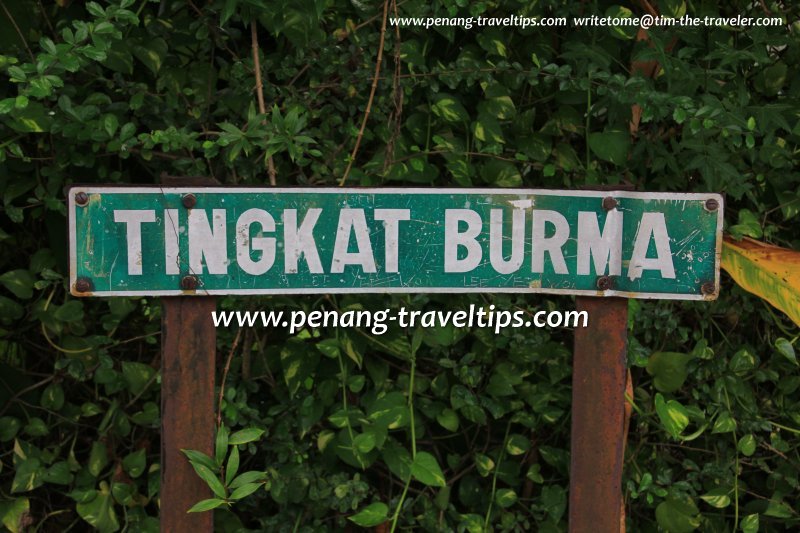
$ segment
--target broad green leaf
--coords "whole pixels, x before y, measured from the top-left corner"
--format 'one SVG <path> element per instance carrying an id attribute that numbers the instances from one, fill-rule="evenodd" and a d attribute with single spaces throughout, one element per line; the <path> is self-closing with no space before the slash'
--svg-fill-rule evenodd
<path id="1" fill-rule="evenodd" d="M 225 459 L 228 453 L 229 435 L 228 429 L 224 424 L 217 429 L 215 437 L 215 464 L 218 468 L 222 466 Z M 217 471 L 217 468 L 213 469 Z"/>
<path id="2" fill-rule="evenodd" d="M 220 498 L 226 498 L 226 492 L 224 487 L 214 471 L 203 464 L 191 462 L 193 468 L 198 475 L 209 487 L 216 496 Z"/>
<path id="3" fill-rule="evenodd" d="M 505 448 L 507 453 L 512 456 L 515 456 L 523 454 L 529 450 L 531 445 L 530 439 L 520 434 L 511 434 L 506 442 Z"/>
<path id="4" fill-rule="evenodd" d="M 98 477 L 105 467 L 108 465 L 109 461 L 106 444 L 96 440 L 92 445 L 89 458 L 88 467 L 89 472 L 95 477 Z"/>
<path id="5" fill-rule="evenodd" d="M 718 508 L 726 508 L 731 502 L 730 494 L 732 490 L 722 487 L 711 490 L 705 494 L 700 496 L 701 499 L 713 507 Z"/>
<path id="6" fill-rule="evenodd" d="M 128 361 L 122 361 L 122 374 L 129 390 L 133 396 L 140 396 L 146 389 L 150 385 L 154 383 L 154 377 L 157 371 L 151 366 L 143 363 Z"/>
<path id="7" fill-rule="evenodd" d="M 615 164 L 619 166 L 624 165 L 626 161 L 630 145 L 630 135 L 622 131 L 609 131 L 601 133 L 597 132 L 589 134 L 589 147 L 594 154 L 601 159 Z"/>
<path id="8" fill-rule="evenodd" d="M 226 502 L 224 499 L 214 498 L 206 499 L 199 502 L 194 505 L 187 511 L 188 513 L 201 512 L 211 510 L 226 504 Z"/>
<path id="9" fill-rule="evenodd" d="M 145 471 L 146 465 L 146 449 L 140 449 L 127 455 L 122 462 L 123 469 L 134 479 L 139 477 Z"/>
<path id="10" fill-rule="evenodd" d="M 497 119 L 493 116 L 486 113 L 481 113 L 473 125 L 473 133 L 475 138 L 487 144 L 501 144 L 505 143 L 502 129 Z"/>
<path id="11" fill-rule="evenodd" d="M 63 407 L 65 399 L 63 388 L 60 383 L 52 383 L 46 387 L 42 393 L 40 404 L 43 408 L 54 411 L 58 411 Z"/>
<path id="12" fill-rule="evenodd" d="M 778 352 L 788 360 L 794 364 L 798 365 L 796 354 L 793 346 L 791 342 L 786 339 L 781 337 L 775 341 L 775 347 Z"/>
<path id="13" fill-rule="evenodd" d="M 241 445 L 259 440 L 265 432 L 265 430 L 260 428 L 246 428 L 233 433 L 228 440 L 228 445 Z"/>
<path id="14" fill-rule="evenodd" d="M 163 38 L 152 38 L 140 45 L 134 46 L 133 51 L 134 56 L 142 62 L 154 75 L 158 74 L 168 51 L 168 44 Z"/>
<path id="15" fill-rule="evenodd" d="M 748 457 L 752 456 L 755 451 L 757 443 L 754 434 L 747 434 L 740 438 L 737 445 L 739 452 Z"/>
<path id="16" fill-rule="evenodd" d="M 469 115 L 466 109 L 460 102 L 456 96 L 445 93 L 439 93 L 433 98 L 432 109 L 434 115 L 449 123 L 459 124 L 469 120 Z"/>
<path id="17" fill-rule="evenodd" d="M 28 498 L 22 497 L 7 501 L 0 502 L 0 517 L 4 526 L 12 533 L 21 533 L 24 531 L 23 526 L 23 518 L 30 513 L 30 504 Z"/>
<path id="18" fill-rule="evenodd" d="M 17 297 L 23 299 L 28 299 L 32 297 L 33 293 L 34 278 L 28 270 L 19 269 L 6 272 L 0 276 L 0 283 Z"/>
<path id="19" fill-rule="evenodd" d="M 657 390 L 661 392 L 670 393 L 680 389 L 688 376 L 687 363 L 693 359 L 692 355 L 673 352 L 655 352 L 650 356 L 647 366 L 647 372 L 654 377 L 654 385 Z"/>
<path id="20" fill-rule="evenodd" d="M 457 432 L 459 425 L 459 418 L 457 413 L 451 409 L 447 408 L 437 415 L 437 422 L 443 427 L 452 433 Z"/>
<path id="21" fill-rule="evenodd" d="M 738 223 L 729 227 L 729 231 L 734 238 L 739 239 L 743 237 L 760 238 L 763 234 L 760 220 L 753 212 L 748 209 L 741 209 L 738 214 Z"/>
<path id="22" fill-rule="evenodd" d="M 656 509 L 656 518 L 658 525 L 668 533 L 689 533 L 696 530 L 701 525 L 701 516 L 694 502 L 687 496 L 668 496 L 667 499 L 659 504 Z"/>
<path id="23" fill-rule="evenodd" d="M 788 315 L 796 324 L 800 325 L 800 252 L 774 246 L 749 239 L 744 239 L 738 242 L 727 236 L 724 239 L 721 265 L 742 288 L 757 295 Z"/>
<path id="24" fill-rule="evenodd" d="M 689 424 L 688 414 L 685 408 L 680 403 L 675 400 L 665 401 L 664 397 L 658 392 L 655 398 L 655 406 L 657 414 L 662 424 L 665 428 L 673 437 L 677 438 Z"/>
<path id="25" fill-rule="evenodd" d="M 631 40 L 636 36 L 638 29 L 634 24 L 623 24 L 618 26 L 610 26 L 609 29 L 612 35 L 617 38 L 625 40 Z M 633 17 L 633 13 L 629 8 L 618 5 L 614 5 L 605 10 L 605 17 L 618 18 L 629 18 Z"/>
<path id="26" fill-rule="evenodd" d="M 11 493 L 26 492 L 40 487 L 44 482 L 44 469 L 39 459 L 31 457 L 20 461 L 15 466 L 14 478 L 11 484 Z"/>
<path id="27" fill-rule="evenodd" d="M 43 477 L 44 482 L 61 485 L 69 485 L 73 480 L 73 476 L 70 470 L 70 465 L 68 461 L 60 461 L 53 464 L 44 472 Z"/>
<path id="28" fill-rule="evenodd" d="M 486 182 L 498 187 L 502 187 L 513 188 L 522 186 L 523 183 L 521 175 L 515 164 L 505 161 L 493 160 L 484 164 L 481 168 L 480 172 L 481 176 Z"/>
<path id="29" fill-rule="evenodd" d="M 498 489 L 495 495 L 495 500 L 499 506 L 503 508 L 507 508 L 511 506 L 517 502 L 518 498 L 517 494 L 513 489 L 507 488 Z"/>
<path id="30" fill-rule="evenodd" d="M 109 488 L 106 482 L 101 482 L 100 487 L 94 498 L 88 501 L 77 504 L 76 508 L 79 515 L 89 524 L 102 533 L 109 533 L 119 530 L 119 523 L 114 508 L 113 499 Z"/>
<path id="31" fill-rule="evenodd" d="M 743 518 L 740 522 L 740 527 L 743 533 L 757 533 L 759 530 L 759 514 L 750 514 Z"/>
<path id="32" fill-rule="evenodd" d="M 320 351 L 311 349 L 301 341 L 291 340 L 286 343 L 281 351 L 280 356 L 281 365 L 283 372 L 284 380 L 289 390 L 289 395 L 294 396 L 306 379 L 312 376 L 317 367 L 320 357 Z"/>
<path id="33" fill-rule="evenodd" d="M 20 420 L 14 417 L 4 416 L 0 418 L 0 442 L 6 442 L 12 440 L 18 433 L 22 426 Z"/>
<path id="34" fill-rule="evenodd" d="M 430 486 L 442 487 L 446 485 L 445 479 L 442 471 L 435 457 L 429 453 L 425 452 L 418 452 L 411 466 L 411 473 L 414 478 L 424 484 Z"/>
<path id="35" fill-rule="evenodd" d="M 714 424 L 712 429 L 712 433 L 725 433 L 734 431 L 737 425 L 735 420 L 729 412 L 723 410 L 718 416 Z"/>
<path id="36" fill-rule="evenodd" d="M 479 453 L 475 453 L 475 460 L 476 468 L 480 476 L 484 477 L 488 476 L 495 467 L 495 463 L 492 458 L 487 455 Z"/>
<path id="37" fill-rule="evenodd" d="M 373 527 L 382 524 L 388 520 L 388 514 L 389 510 L 387 505 L 382 502 L 374 502 L 361 510 L 356 514 L 348 517 L 349 520 L 362 527 Z"/>
<path id="38" fill-rule="evenodd" d="M 389 438 L 381 451 L 381 456 L 392 474 L 403 481 L 407 480 L 411 474 L 411 470 L 412 462 L 411 455 L 408 450 L 396 442 L 396 440 Z"/>
<path id="39" fill-rule="evenodd" d="M 378 426 L 388 429 L 396 429 L 407 426 L 409 422 L 409 409 L 406 397 L 401 393 L 397 391 L 393 391 L 375 400 L 369 407 L 367 414 L 369 419 Z"/>

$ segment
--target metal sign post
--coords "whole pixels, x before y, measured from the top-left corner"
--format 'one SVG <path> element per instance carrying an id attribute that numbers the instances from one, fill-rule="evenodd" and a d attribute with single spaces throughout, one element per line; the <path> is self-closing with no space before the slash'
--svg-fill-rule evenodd
<path id="1" fill-rule="evenodd" d="M 276 189 L 204 187 L 185 182 L 156 187 L 73 186 L 69 195 L 70 288 L 74 296 L 164 296 L 162 383 L 162 531 L 211 531 L 211 513 L 186 515 L 187 508 L 210 495 L 179 450 L 185 447 L 212 453 L 215 332 L 209 316 L 215 308 L 214 295 L 355 293 L 539 293 L 576 295 L 579 309 L 589 311 L 589 327 L 576 331 L 574 368 L 570 531 L 619 531 L 625 406 L 627 298 L 714 300 L 718 292 L 722 231 L 722 198 L 715 194 L 487 189 Z"/>

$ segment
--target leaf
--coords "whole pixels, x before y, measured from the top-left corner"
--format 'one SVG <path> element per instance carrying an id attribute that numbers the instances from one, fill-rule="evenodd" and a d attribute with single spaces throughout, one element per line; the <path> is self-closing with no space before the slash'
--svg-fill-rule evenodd
<path id="1" fill-rule="evenodd" d="M 734 431 L 737 425 L 735 420 L 729 412 L 723 410 L 718 416 L 713 426 L 712 433 L 725 433 Z"/>
<path id="2" fill-rule="evenodd" d="M 742 519 L 740 522 L 740 527 L 743 533 L 757 533 L 759 530 L 759 514 L 750 514 Z"/>
<path id="3" fill-rule="evenodd" d="M 155 380 L 153 379 L 156 373 L 155 369 L 149 365 L 142 363 L 127 361 L 123 361 L 121 366 L 122 368 L 122 374 L 125 381 L 130 392 L 133 396 L 140 396 Z"/>
<path id="4" fill-rule="evenodd" d="M 455 96 L 445 93 L 438 93 L 434 98 L 431 108 L 435 116 L 440 118 L 446 122 L 459 124 L 468 120 L 469 116 L 468 112 Z"/>
<path id="5" fill-rule="evenodd" d="M 719 509 L 727 507 L 731 502 L 730 494 L 731 490 L 723 487 L 719 487 L 711 490 L 705 494 L 700 496 L 701 499 L 713 507 Z"/>
<path id="6" fill-rule="evenodd" d="M 310 377 L 316 369 L 320 358 L 320 352 L 317 350 L 309 350 L 307 346 L 300 341 L 289 340 L 284 346 L 280 353 L 280 360 L 285 382 L 289 391 L 290 396 L 294 396 L 308 377 Z"/>
<path id="7" fill-rule="evenodd" d="M 221 467 L 224 461 L 228 451 L 229 437 L 229 433 L 227 427 L 222 424 L 217 430 L 215 438 L 215 464 L 217 467 Z"/>
<path id="8" fill-rule="evenodd" d="M 240 455 L 239 450 L 237 446 L 232 446 L 228 459 L 225 470 L 225 484 L 229 485 L 236 475 L 239 467 L 240 459 Z"/>
<path id="9" fill-rule="evenodd" d="M 760 297 L 788 315 L 796 324 L 800 325 L 800 252 L 774 246 L 745 238 L 738 242 L 727 236 L 724 239 L 721 265 L 742 288 Z"/>
<path id="10" fill-rule="evenodd" d="M 0 276 L 0 283 L 17 297 L 23 299 L 28 299 L 32 297 L 33 293 L 34 278 L 28 270 L 20 269 L 6 272 Z"/>
<path id="11" fill-rule="evenodd" d="M 775 346 L 776 350 L 788 360 L 797 366 L 798 362 L 794 348 L 791 342 L 786 339 L 781 337 L 775 340 Z"/>
<path id="12" fill-rule="evenodd" d="M 505 446 L 507 452 L 510 455 L 514 456 L 523 454 L 529 450 L 531 445 L 530 439 L 527 438 L 519 434 L 510 434 Z"/>
<path id="13" fill-rule="evenodd" d="M 682 386 L 688 376 L 687 363 L 693 359 L 693 355 L 671 352 L 656 352 L 651 355 L 648 361 L 647 368 L 647 372 L 654 377 L 654 386 L 658 391 L 668 393 L 674 392 Z"/>
<path id="14" fill-rule="evenodd" d="M 665 401 L 661 393 L 657 393 L 655 399 L 655 406 L 657 414 L 662 424 L 670 435 L 677 438 L 689 424 L 688 412 L 680 403 L 674 400 Z"/>
<path id="15" fill-rule="evenodd" d="M 46 387 L 42 393 L 40 404 L 43 408 L 58 412 L 63 407 L 65 399 L 63 388 L 60 383 L 52 383 Z"/>
<path id="16" fill-rule="evenodd" d="M 206 483 L 215 495 L 221 498 L 225 498 L 226 494 L 225 489 L 217 475 L 209 468 L 203 464 L 192 462 L 191 463 L 195 471 L 202 480 L 206 482 Z"/>
<path id="17" fill-rule="evenodd" d="M 259 440 L 265 432 L 265 430 L 260 428 L 246 428 L 233 433 L 228 440 L 228 445 L 238 445 L 245 444 Z"/>
<path id="18" fill-rule="evenodd" d="M 501 144 L 505 143 L 501 126 L 496 118 L 489 114 L 484 113 L 479 115 L 478 118 L 473 125 L 473 133 L 475 138 L 487 144 Z"/>
<path id="19" fill-rule="evenodd" d="M 119 525 L 116 514 L 113 507 L 113 500 L 108 486 L 106 482 L 101 482 L 99 490 L 95 492 L 95 497 L 88 501 L 77 504 L 76 509 L 79 515 L 88 523 L 102 533 L 110 532 L 114 532 L 119 529 Z"/>
<path id="20" fill-rule="evenodd" d="M 452 433 L 454 433 L 458 430 L 459 424 L 459 418 L 456 412 L 451 409 L 447 408 L 437 415 L 437 422 L 443 427 Z"/>
<path id="21" fill-rule="evenodd" d="M 760 220 L 749 209 L 740 209 L 738 216 L 738 224 L 729 227 L 729 231 L 734 238 L 740 239 L 744 236 L 755 238 L 758 238 L 762 237 L 763 233 Z"/>
<path id="22" fill-rule="evenodd" d="M 443 473 L 435 457 L 429 453 L 425 452 L 418 452 L 411 466 L 411 473 L 414 478 L 424 484 L 430 486 L 444 487 L 446 484 Z"/>
<path id="23" fill-rule="evenodd" d="M 700 516 L 699 511 L 693 501 L 687 496 L 668 496 L 666 500 L 658 505 L 656 509 L 656 518 L 658 525 L 668 533 L 689 533 L 697 529 L 700 525 Z"/>
<path id="24" fill-rule="evenodd" d="M 15 417 L 4 416 L 0 418 L 0 442 L 7 442 L 13 439 L 17 434 L 21 428 L 21 422 Z"/>
<path id="25" fill-rule="evenodd" d="M 199 451 L 182 449 L 181 451 L 185 454 L 191 463 L 195 464 L 201 464 L 212 470 L 216 469 L 217 467 L 214 463 L 213 459 L 207 455 Z"/>
<path id="26" fill-rule="evenodd" d="M 614 37 L 624 40 L 632 40 L 636 35 L 638 28 L 632 24 L 622 24 L 618 26 L 610 26 L 609 29 Z M 629 8 L 617 5 L 614 5 L 605 10 L 605 16 L 613 20 L 615 18 L 631 18 L 634 14 Z"/>
<path id="27" fill-rule="evenodd" d="M 28 498 L 27 497 L 16 498 L 10 501 L 4 501 L 0 502 L 0 517 L 4 526 L 12 533 L 22 533 L 24 529 L 23 523 L 25 516 L 29 514 L 30 510 L 30 504 Z"/>
<path id="28" fill-rule="evenodd" d="M 498 489 L 495 495 L 495 500 L 499 506 L 503 508 L 507 508 L 511 506 L 517 502 L 518 498 L 517 494 L 513 489 L 507 488 Z"/>
<path id="29" fill-rule="evenodd" d="M 98 477 L 109 462 L 106 444 L 96 440 L 92 445 L 89 458 L 88 466 L 88 470 L 94 477 Z"/>
<path id="30" fill-rule="evenodd" d="M 506 161 L 492 160 L 483 165 L 480 171 L 481 176 L 486 182 L 498 187 L 509 187 L 507 188 L 521 187 L 523 183 L 521 175 L 515 164 Z"/>
<path id="31" fill-rule="evenodd" d="M 249 471 L 241 474 L 234 479 L 229 485 L 229 489 L 235 489 L 246 484 L 262 481 L 266 478 L 266 473 L 261 471 Z"/>
<path id="32" fill-rule="evenodd" d="M 251 494 L 260 488 L 264 483 L 246 483 L 236 488 L 230 495 L 230 499 L 235 500 L 239 500 Z"/>
<path id="33" fill-rule="evenodd" d="M 152 38 L 147 40 L 146 44 L 137 45 L 133 47 L 133 54 L 138 59 L 155 75 L 157 75 L 167 54 L 168 48 L 167 42 L 161 38 Z"/>
<path id="34" fill-rule="evenodd" d="M 480 476 L 484 477 L 488 476 L 495 467 L 495 463 L 492 458 L 487 455 L 479 453 L 475 453 L 475 460 L 476 468 Z"/>
<path id="35" fill-rule="evenodd" d="M 373 527 L 382 524 L 388 520 L 388 506 L 382 502 L 374 502 L 360 511 L 356 514 L 348 517 L 349 520 L 362 527 Z"/>
<path id="36" fill-rule="evenodd" d="M 223 505 L 227 502 L 223 499 L 215 498 L 206 499 L 199 502 L 192 506 L 186 513 L 202 512 L 214 509 Z"/>
<path id="37" fill-rule="evenodd" d="M 740 438 L 737 444 L 737 448 L 739 452 L 748 457 L 752 456 L 755 451 L 756 447 L 756 440 L 753 434 L 747 434 Z"/>
<path id="38" fill-rule="evenodd" d="M 370 405 L 367 414 L 368 418 L 377 426 L 388 429 L 396 429 L 407 426 L 410 420 L 409 413 L 409 407 L 406 398 L 401 392 L 393 391 L 378 398 Z"/>
<path id="39" fill-rule="evenodd" d="M 123 469 L 133 478 L 137 478 L 144 472 L 146 465 L 146 449 L 141 449 L 127 455 L 122 462 Z"/>
<path id="40" fill-rule="evenodd" d="M 589 147 L 594 154 L 601 159 L 615 164 L 620 166 L 626 163 L 630 144 L 630 135 L 622 131 L 610 131 L 601 133 L 596 132 L 589 135 Z"/>

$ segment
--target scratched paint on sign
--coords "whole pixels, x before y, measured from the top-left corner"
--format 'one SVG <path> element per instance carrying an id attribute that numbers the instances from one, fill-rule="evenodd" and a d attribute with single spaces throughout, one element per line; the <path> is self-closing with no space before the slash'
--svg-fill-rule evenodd
<path id="1" fill-rule="evenodd" d="M 198 294 L 266 294 L 448 292 L 532 292 L 675 299 L 714 299 L 718 287 L 722 221 L 722 198 L 717 194 L 485 189 L 315 189 L 116 187 L 74 186 L 69 193 L 71 286 L 77 296 L 153 295 L 184 295 L 180 281 L 194 275 Z M 193 202 L 183 201 L 191 193 Z"/>

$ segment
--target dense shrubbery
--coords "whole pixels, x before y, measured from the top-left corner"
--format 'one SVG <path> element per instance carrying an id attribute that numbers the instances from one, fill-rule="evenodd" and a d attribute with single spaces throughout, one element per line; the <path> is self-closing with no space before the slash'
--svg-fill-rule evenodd
<path id="1" fill-rule="evenodd" d="M 214 0 L 206 2 L 116 0 L 110 3 L 2 2 L 0 67 L 7 76 L 0 90 L 0 192 L 3 198 L 0 389 L 0 519 L 11 531 L 83 529 L 153 531 L 158 528 L 160 308 L 156 299 L 75 300 L 66 291 L 65 207 L 62 187 L 71 183 L 155 183 L 162 174 L 211 176 L 225 184 L 268 184 L 271 158 L 279 185 L 335 185 L 344 177 L 369 100 L 380 42 L 384 41 L 381 69 L 365 130 L 346 182 L 350 185 L 577 187 L 587 184 L 633 183 L 640 190 L 725 191 L 731 231 L 800 249 L 800 176 L 796 169 L 800 133 L 797 28 L 678 28 L 651 31 L 642 43 L 613 28 L 538 30 L 387 28 L 382 36 L 383 3 L 310 0 Z M 396 519 L 399 529 L 564 531 L 568 483 L 571 331 L 558 330 L 481 331 L 444 328 L 371 335 L 364 331 L 243 331 L 227 380 L 222 419 L 231 433 L 246 427 L 264 429 L 264 437 L 239 446 L 240 470 L 264 471 L 264 486 L 216 515 L 219 530 L 319 531 L 344 529 L 357 511 L 361 524 Z M 793 347 L 799 332 L 784 316 L 723 280 L 722 298 L 714 304 L 631 301 L 629 358 L 635 390 L 625 478 L 629 531 L 786 531 L 798 528 L 800 377 Z M 324 297 L 225 299 L 224 308 L 345 308 L 407 305 L 416 309 L 450 309 L 491 302 L 504 309 L 570 307 L 571 300 L 548 297 Z M 575 15 L 622 11 L 608 3 L 407 1 L 387 4 L 390 15 Z M 798 8 L 775 2 L 733 2 L 723 9 L 697 2 L 689 7 L 696 15 L 776 14 L 796 21 Z M 252 56 L 251 22 L 257 31 L 265 106 L 258 103 Z M 219 359 L 224 360 L 238 332 L 219 330 Z M 659 1 L 661 12 L 680 16 L 689 3 Z M 634 105 L 642 118 L 629 136 Z"/>

